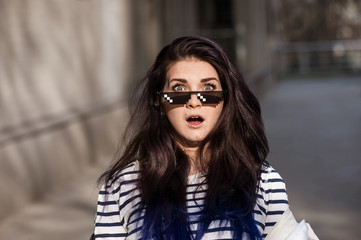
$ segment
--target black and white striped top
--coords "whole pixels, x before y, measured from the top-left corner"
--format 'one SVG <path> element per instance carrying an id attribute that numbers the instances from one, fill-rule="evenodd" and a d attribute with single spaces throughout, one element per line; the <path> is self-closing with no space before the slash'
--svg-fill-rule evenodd
<path id="1" fill-rule="evenodd" d="M 138 164 L 135 162 L 126 168 L 113 180 L 103 185 L 99 193 L 98 198 L 97 212 L 95 220 L 95 229 L 94 233 L 95 239 L 113 240 L 128 239 L 141 239 L 140 234 L 142 223 L 142 218 L 139 214 L 140 192 L 136 185 L 139 173 L 138 168 Z M 280 175 L 271 167 L 265 167 L 262 173 L 258 191 L 258 196 L 257 203 L 254 210 L 254 218 L 261 233 L 264 239 L 277 222 L 283 213 L 288 207 L 288 199 L 285 185 Z M 196 230 L 198 217 L 197 213 L 201 210 L 206 191 L 206 184 L 201 184 L 205 177 L 200 174 L 188 176 L 187 195 L 187 208 L 191 230 Z M 232 239 L 232 232 L 229 226 L 224 224 L 220 226 L 217 221 L 213 221 L 202 239 Z"/>

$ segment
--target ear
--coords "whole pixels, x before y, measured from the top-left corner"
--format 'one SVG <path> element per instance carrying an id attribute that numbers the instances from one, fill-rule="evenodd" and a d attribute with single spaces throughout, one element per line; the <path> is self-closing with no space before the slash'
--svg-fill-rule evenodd
<path id="1" fill-rule="evenodd" d="M 159 93 L 157 91 L 156 97 L 155 95 L 155 99 L 153 105 L 153 106 L 155 110 L 160 112 L 162 113 L 161 98 Z"/>
<path id="2" fill-rule="evenodd" d="M 159 108 L 160 102 L 160 96 L 159 92 L 156 92 L 154 98 L 154 102 L 153 103 L 154 107 Z"/>

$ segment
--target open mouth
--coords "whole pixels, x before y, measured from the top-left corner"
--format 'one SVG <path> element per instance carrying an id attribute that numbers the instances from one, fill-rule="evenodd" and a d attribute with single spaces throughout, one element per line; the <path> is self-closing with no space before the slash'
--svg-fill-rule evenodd
<path id="1" fill-rule="evenodd" d="M 203 118 L 202 118 L 198 116 L 193 116 L 195 117 L 189 117 L 187 120 L 187 122 L 191 123 L 196 124 L 202 123 L 204 121 Z"/>

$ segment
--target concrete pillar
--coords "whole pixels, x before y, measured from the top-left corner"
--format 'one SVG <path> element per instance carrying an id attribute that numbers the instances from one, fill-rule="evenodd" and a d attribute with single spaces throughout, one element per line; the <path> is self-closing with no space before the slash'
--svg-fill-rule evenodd
<path id="1" fill-rule="evenodd" d="M 234 0 L 234 15 L 236 34 L 236 52 L 238 61 L 242 69 L 249 74 L 254 73 L 269 66 L 269 47 L 267 31 L 266 12 L 266 4 L 264 0 L 252 0 L 242 1 Z"/>

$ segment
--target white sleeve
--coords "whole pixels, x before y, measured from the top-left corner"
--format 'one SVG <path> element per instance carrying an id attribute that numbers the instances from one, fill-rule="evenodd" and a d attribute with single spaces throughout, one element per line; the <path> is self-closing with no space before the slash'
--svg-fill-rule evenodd
<path id="1" fill-rule="evenodd" d="M 95 225 L 94 238 L 98 240 L 117 240 L 126 239 L 128 234 L 126 229 L 123 225 L 125 221 L 120 217 L 119 200 L 119 192 L 114 194 L 111 189 L 106 188 L 104 184 L 100 191 L 98 196 L 97 211 L 95 219 Z"/>
<path id="2" fill-rule="evenodd" d="M 262 173 L 261 178 L 259 196 L 258 204 L 260 209 L 262 209 L 263 217 L 263 227 L 264 227 L 262 236 L 264 239 L 280 219 L 282 215 L 289 207 L 288 197 L 285 183 L 279 173 L 271 167 L 267 167 Z"/>

